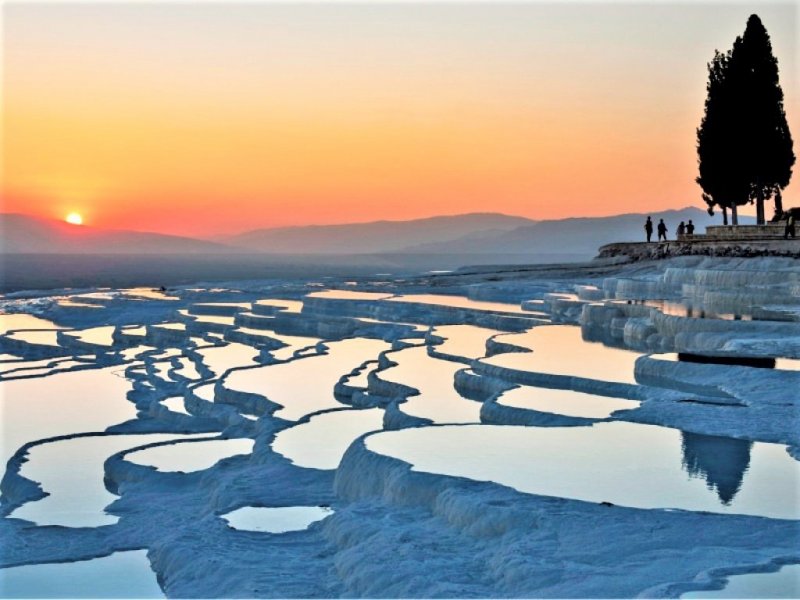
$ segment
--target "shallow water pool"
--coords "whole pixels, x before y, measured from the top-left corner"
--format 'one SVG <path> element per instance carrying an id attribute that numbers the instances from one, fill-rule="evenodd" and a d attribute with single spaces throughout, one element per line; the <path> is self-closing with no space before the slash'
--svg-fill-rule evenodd
<path id="1" fill-rule="evenodd" d="M 66 527 L 94 527 L 116 523 L 119 519 L 103 510 L 118 497 L 105 489 L 103 465 L 106 459 L 117 452 L 145 444 L 187 437 L 173 434 L 145 434 L 141 435 L 116 435 L 76 438 L 49 443 L 33 447 L 28 454 L 28 462 L 23 464 L 20 474 L 30 480 L 38 482 L 49 495 L 39 500 L 26 503 L 14 510 L 10 516 L 31 521 L 39 525 L 58 525 Z"/>
<path id="2" fill-rule="evenodd" d="M 390 360 L 399 364 L 377 374 L 381 380 L 399 383 L 416 388 L 421 393 L 410 397 L 400 405 L 400 410 L 409 415 L 429 419 L 435 423 L 479 423 L 481 403 L 463 398 L 454 388 L 455 373 L 464 368 L 464 364 L 430 357 L 427 353 L 427 348 L 423 346 L 409 348 L 389 354 Z"/>
<path id="3" fill-rule="evenodd" d="M 126 455 L 125 459 L 136 464 L 155 467 L 158 471 L 169 472 L 190 472 L 202 470 L 212 467 L 221 460 L 232 456 L 249 455 L 252 451 L 254 443 L 252 439 L 242 438 L 232 439 L 212 440 L 192 442 L 180 442 L 136 451 Z"/>
<path id="4" fill-rule="evenodd" d="M 165 598 L 158 584 L 155 573 L 151 569 L 146 550 L 118 552 L 106 557 L 73 562 L 30 565 L 0 569 L 0 597 L 9 598 Z"/>
<path id="5" fill-rule="evenodd" d="M 303 530 L 308 528 L 313 523 L 323 519 L 332 514 L 333 510 L 328 507 L 316 506 L 257 507 L 249 506 L 237 509 L 221 516 L 233 529 L 251 531 L 278 533 Z"/>
<path id="6" fill-rule="evenodd" d="M 67 434 L 104 431 L 109 426 L 136 418 L 136 409 L 133 403 L 126 399 L 126 394 L 130 389 L 130 383 L 118 373 L 119 367 L 100 368 L 61 373 L 39 378 L 0 381 L 0 409 L 2 413 L 0 455 L 3 466 L 21 445 L 32 441 Z"/>
<path id="7" fill-rule="evenodd" d="M 410 302 L 484 311 L 524 314 L 529 316 L 533 314 L 529 311 L 523 310 L 519 304 L 474 300 L 463 296 L 456 296 L 437 294 L 404 294 L 387 299 L 393 302 Z"/>
<path id="8" fill-rule="evenodd" d="M 225 378 L 224 385 L 228 389 L 259 394 L 282 406 L 274 415 L 289 420 L 297 420 L 307 414 L 321 410 L 342 407 L 333 394 L 334 386 L 340 378 L 368 360 L 377 358 L 381 352 L 390 348 L 389 344 L 381 340 L 359 338 L 327 343 L 329 353 L 256 368 L 234 371 Z"/>
<path id="9" fill-rule="evenodd" d="M 273 450 L 289 459 L 292 463 L 301 467 L 320 469 L 336 469 L 351 442 L 366 432 L 382 430 L 384 410 L 377 408 L 361 410 L 345 410 L 333 411 L 313 416 L 308 422 L 284 430 L 278 433 L 272 445 Z"/>
<path id="10" fill-rule="evenodd" d="M 725 587 L 720 590 L 690 592 L 679 596 L 683 599 L 726 598 L 735 599 L 800 598 L 800 565 L 784 565 L 779 571 L 768 573 L 753 573 L 729 576 Z"/>
<path id="11" fill-rule="evenodd" d="M 569 416 L 600 419 L 610 417 L 615 411 L 632 409 L 637 407 L 641 404 L 636 401 L 584 393 L 571 390 L 553 389 L 529 386 L 521 386 L 505 392 L 498 398 L 497 403 L 502 405 L 547 413 Z"/>
<path id="12" fill-rule="evenodd" d="M 686 433 L 670 428 L 609 421 L 585 427 L 548 428 L 478 425 L 432 427 L 379 433 L 367 438 L 367 447 L 372 451 L 397 458 L 413 465 L 415 470 L 496 482 L 527 493 L 644 508 L 663 508 L 754 515 L 786 519 L 800 519 L 800 463 L 789 456 L 785 446 Z"/>
<path id="13" fill-rule="evenodd" d="M 447 325 L 445 326 L 435 326 L 433 333 L 437 336 L 446 338 L 443 343 L 435 346 L 435 350 L 442 353 L 471 359 L 480 358 L 486 356 L 486 343 L 488 338 L 501 332 L 495 330 L 469 325 Z"/>
<path id="14" fill-rule="evenodd" d="M 499 354 L 482 360 L 482 362 L 517 370 L 566 376 L 572 376 L 601 381 L 635 384 L 634 371 L 635 361 L 641 354 L 635 352 L 614 348 L 583 340 L 580 327 L 565 325 L 537 326 L 523 333 L 498 336 L 497 340 L 530 349 L 530 353 L 511 353 Z"/>

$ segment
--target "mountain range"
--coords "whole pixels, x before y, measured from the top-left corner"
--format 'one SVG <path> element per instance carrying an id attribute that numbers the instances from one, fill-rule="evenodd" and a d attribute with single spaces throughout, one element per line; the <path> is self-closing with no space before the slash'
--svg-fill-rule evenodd
<path id="1" fill-rule="evenodd" d="M 334 255 L 418 254 L 433 255 L 527 255 L 540 261 L 546 255 L 572 255 L 577 259 L 594 257 L 599 246 L 616 241 L 644 241 L 643 225 L 647 215 L 638 213 L 603 217 L 591 217 L 536 221 L 526 218 L 493 213 L 475 213 L 402 221 L 384 221 L 339 225 L 322 225 L 260 229 L 211 241 L 177 236 L 121 230 L 107 230 L 18 214 L 0 214 L 0 250 L 5 254 L 34 253 L 67 254 L 205 254 Z M 710 217 L 703 209 L 689 208 L 650 213 L 655 223 L 663 218 L 669 229 L 669 237 L 673 239 L 678 222 L 693 220 L 700 234 L 708 224 L 719 224 L 719 217 Z"/>

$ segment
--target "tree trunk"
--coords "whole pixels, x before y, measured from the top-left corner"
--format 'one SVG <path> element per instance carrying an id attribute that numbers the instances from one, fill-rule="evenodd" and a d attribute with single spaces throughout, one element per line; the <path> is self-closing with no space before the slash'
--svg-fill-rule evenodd
<path id="1" fill-rule="evenodd" d="M 763 190 L 759 189 L 756 201 L 757 213 L 757 224 L 761 225 L 765 224 L 765 214 L 764 199 Z"/>
<path id="2" fill-rule="evenodd" d="M 731 217 L 732 225 L 736 226 L 737 224 L 738 226 L 738 207 L 736 203 L 734 202 L 731 207 Z"/>
<path id="3" fill-rule="evenodd" d="M 783 212 L 782 199 L 782 195 L 780 189 L 776 194 L 774 200 L 774 208 L 776 215 L 781 215 Z"/>
<path id="4" fill-rule="evenodd" d="M 722 206 L 722 210 L 723 220 L 723 225 L 728 225 L 728 216 L 727 207 Z"/>

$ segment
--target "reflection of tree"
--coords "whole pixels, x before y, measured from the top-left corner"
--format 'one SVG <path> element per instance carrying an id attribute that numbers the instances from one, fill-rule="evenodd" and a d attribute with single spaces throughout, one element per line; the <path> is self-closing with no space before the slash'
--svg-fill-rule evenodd
<path id="1" fill-rule="evenodd" d="M 709 489 L 715 489 L 723 504 L 728 505 L 739 491 L 745 473 L 749 466 L 752 442 L 746 440 L 704 435 L 686 432 L 682 432 L 683 467 L 690 476 L 705 478 Z"/>

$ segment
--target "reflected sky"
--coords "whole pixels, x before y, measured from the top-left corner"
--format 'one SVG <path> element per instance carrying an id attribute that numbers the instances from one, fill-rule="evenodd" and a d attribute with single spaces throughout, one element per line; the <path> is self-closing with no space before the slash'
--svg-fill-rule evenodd
<path id="1" fill-rule="evenodd" d="M 323 291 L 310 293 L 306 296 L 313 298 L 345 299 L 352 300 L 373 300 L 389 298 L 393 294 L 377 292 L 370 292 L 350 290 L 337 290 L 332 289 Z"/>
<path id="2" fill-rule="evenodd" d="M 200 349 L 196 351 L 202 358 L 203 363 L 213 372 L 215 376 L 220 376 L 227 370 L 236 366 L 245 366 L 249 364 L 255 364 L 255 358 L 259 355 L 259 351 L 252 347 L 243 344 L 235 343 L 230 343 L 224 346 Z"/>
<path id="3" fill-rule="evenodd" d="M 239 455 L 249 455 L 252 451 L 254 443 L 252 439 L 241 438 L 192 442 L 181 442 L 137 451 L 126 455 L 124 459 L 137 464 L 156 467 L 158 471 L 173 472 L 189 472 L 203 470 L 211 467 L 224 458 Z"/>
<path id="4" fill-rule="evenodd" d="M 535 327 L 523 333 L 498 336 L 498 340 L 531 349 L 533 353 L 506 353 L 483 359 L 482 362 L 519 370 L 568 376 L 575 376 L 603 381 L 635 384 L 634 369 L 636 359 L 641 355 L 635 352 L 608 347 L 601 344 L 582 340 L 581 327 L 566 325 L 552 325 Z"/>
<path id="5" fill-rule="evenodd" d="M 702 599 L 706 598 L 733 599 L 741 599 L 796 598 L 800 597 L 800 565 L 784 565 L 780 570 L 770 573 L 754 573 L 730 576 L 724 588 L 720 590 L 690 592 L 682 595 L 681 599 Z"/>
<path id="6" fill-rule="evenodd" d="M 523 313 L 527 315 L 534 314 L 529 311 L 522 310 L 519 304 L 475 300 L 462 296 L 458 296 L 434 294 L 404 294 L 389 299 L 389 301 L 404 302 L 412 302 L 461 308 L 466 308 L 474 310 L 495 311 L 510 313 Z"/>
<path id="7" fill-rule="evenodd" d="M 233 529 L 274 533 L 303 530 L 313 523 L 323 519 L 332 514 L 333 510 L 327 507 L 315 506 L 258 507 L 248 505 L 221 516 Z"/>
<path id="8" fill-rule="evenodd" d="M 454 387 L 455 373 L 464 368 L 464 364 L 430 357 L 425 346 L 409 348 L 390 354 L 390 360 L 399 364 L 378 373 L 379 379 L 399 383 L 416 388 L 420 391 L 419 395 L 411 396 L 399 406 L 401 411 L 410 415 L 429 419 L 436 423 L 480 423 L 480 412 L 481 404 L 467 399 L 458 394 Z"/>
<path id="9" fill-rule="evenodd" d="M 109 346 L 114 345 L 113 334 L 116 328 L 115 326 L 104 326 L 71 332 L 68 334 L 77 338 L 82 341 L 96 345 Z"/>
<path id="10" fill-rule="evenodd" d="M 146 550 L 118 552 L 109 556 L 90 560 L 65 563 L 30 565 L 0 569 L 0 597 L 9 598 L 62 598 L 66 596 L 80 598 L 165 598 L 157 582 L 155 573 L 151 569 Z"/>
<path id="11" fill-rule="evenodd" d="M 123 435 L 77 438 L 35 446 L 29 453 L 29 460 L 22 465 L 21 473 L 24 477 L 40 483 L 44 491 L 50 495 L 39 500 L 27 503 L 16 509 L 10 516 L 31 521 L 39 525 L 59 525 L 67 527 L 93 527 L 117 523 L 118 517 L 104 513 L 104 508 L 118 497 L 105 490 L 103 462 L 110 456 L 123 450 L 141 445 L 185 437 L 173 434 L 147 434 L 143 435 Z"/>
<path id="12" fill-rule="evenodd" d="M 272 445 L 274 451 L 288 458 L 292 463 L 302 467 L 321 469 L 336 469 L 343 455 L 353 440 L 365 433 L 382 429 L 384 410 L 377 408 L 361 410 L 346 410 L 334 411 L 314 416 L 307 422 L 279 432 Z"/>
<path id="13" fill-rule="evenodd" d="M 103 431 L 110 426 L 136 417 L 135 405 L 125 398 L 131 384 L 123 377 L 115 374 L 119 367 L 104 368 L 61 373 L 42 378 L 0 381 L 0 408 L 2 412 L 2 441 L 0 449 L 3 466 L 19 447 L 30 441 L 61 435 L 94 431 Z"/>
<path id="14" fill-rule="evenodd" d="M 62 329 L 53 322 L 33 315 L 21 313 L 14 314 L 0 314 L 0 334 L 4 334 L 11 330 L 22 329 Z"/>
<path id="15" fill-rule="evenodd" d="M 328 354 L 299 359 L 284 363 L 232 372 L 225 380 L 225 387 L 229 389 L 260 394 L 283 406 L 274 414 L 282 419 L 296 420 L 311 412 L 343 406 L 333 396 L 334 386 L 341 377 L 368 360 L 377 358 L 379 353 L 390 348 L 389 344 L 381 340 L 360 338 L 328 343 Z"/>
<path id="16" fill-rule="evenodd" d="M 446 338 L 442 344 L 437 345 L 435 349 L 442 353 L 474 359 L 486 356 L 486 342 L 488 338 L 500 332 L 496 330 L 470 325 L 445 325 L 435 327 L 433 333 L 437 336 Z"/>
<path id="17" fill-rule="evenodd" d="M 789 456 L 784 445 L 755 443 L 751 447 L 749 469 L 744 473 L 740 490 L 725 504 L 716 490 L 723 480 L 721 474 L 715 473 L 711 490 L 706 480 L 686 472 L 683 440 L 680 431 L 663 427 L 616 422 L 596 424 L 590 427 L 552 428 L 476 425 L 432 427 L 381 433 L 367 438 L 368 449 L 412 463 L 416 470 L 497 482 L 527 493 L 646 508 L 672 508 L 697 511 L 755 515 L 788 519 L 800 519 L 800 464 Z M 695 445 L 694 452 L 735 452 L 734 461 L 740 456 L 739 448 Z M 704 457 L 705 465 L 710 464 L 717 457 Z M 722 463 L 732 457 L 719 457 Z"/>
<path id="18" fill-rule="evenodd" d="M 606 418 L 616 411 L 633 409 L 641 404 L 637 401 L 607 397 L 568 390 L 544 388 L 529 386 L 521 386 L 504 392 L 496 401 L 502 405 L 554 414 L 588 418 Z"/>
<path id="19" fill-rule="evenodd" d="M 35 330 L 31 331 L 19 331 L 8 334 L 8 338 L 23 341 L 27 343 L 41 345 L 52 346 L 56 347 L 59 346 L 57 331 L 43 330 Z"/>

